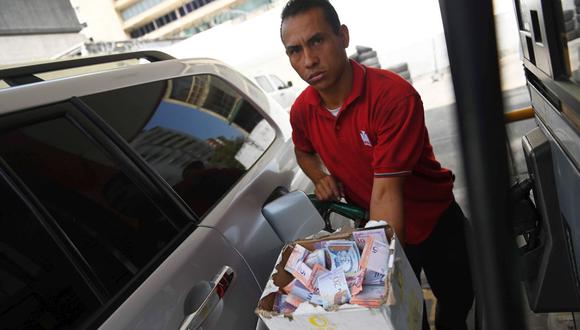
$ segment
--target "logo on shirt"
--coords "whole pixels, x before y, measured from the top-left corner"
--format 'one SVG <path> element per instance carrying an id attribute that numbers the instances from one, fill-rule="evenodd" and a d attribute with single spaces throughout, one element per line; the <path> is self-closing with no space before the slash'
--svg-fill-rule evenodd
<path id="1" fill-rule="evenodd" d="M 364 145 L 371 147 L 372 147 L 372 145 L 370 140 L 367 134 L 364 130 L 361 130 L 360 133 L 361 138 Z"/>

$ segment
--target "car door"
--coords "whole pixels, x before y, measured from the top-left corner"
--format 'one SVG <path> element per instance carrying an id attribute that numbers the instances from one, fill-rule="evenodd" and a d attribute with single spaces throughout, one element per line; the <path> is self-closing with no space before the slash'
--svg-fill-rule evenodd
<path id="1" fill-rule="evenodd" d="M 296 172 L 281 155 L 292 152 L 287 147 L 285 138 L 273 125 L 272 119 L 248 97 L 252 92 L 242 93 L 245 87 L 240 75 L 222 68 L 218 74 L 198 73 L 80 97 L 79 104 L 97 115 L 118 132 L 118 137 L 130 146 L 137 159 L 145 162 L 152 175 L 161 179 L 168 194 L 176 196 L 185 208 L 199 219 L 198 231 L 203 229 L 223 237 L 208 239 L 209 243 L 231 244 L 230 249 L 240 253 L 236 256 L 250 266 L 242 285 L 245 292 L 241 292 L 240 299 L 234 301 L 238 309 L 229 311 L 227 319 L 217 314 L 221 329 L 247 327 L 242 319 L 255 324 L 256 318 L 253 312 L 260 290 L 270 272 L 282 245 L 281 241 L 261 214 L 261 206 L 279 186 L 289 186 Z M 217 246 L 203 250 L 202 256 L 215 260 Z M 163 264 L 158 271 L 164 276 L 173 276 L 174 272 L 165 272 Z M 166 277 L 162 282 L 173 283 L 177 279 Z M 192 247 L 184 247 L 185 254 L 196 250 Z M 224 262 L 215 265 L 220 270 Z"/>
<path id="2" fill-rule="evenodd" d="M 186 321 L 207 328 L 232 329 L 254 327 L 256 322 L 253 310 L 260 293 L 259 286 L 243 258 L 219 232 L 212 228 L 199 226 L 199 220 L 163 182 L 121 138 L 123 134 L 134 135 L 133 123 L 121 124 L 123 132 L 116 132 L 100 120 L 82 100 L 74 98 L 69 101 L 41 106 L 0 117 L 0 164 L 4 202 L 1 207 L 0 276 L 3 288 L 0 304 L 0 324 L 7 328 L 40 328 L 177 329 Z M 150 88 L 153 98 L 165 90 Z M 138 113 L 131 113 L 140 126 Z M 208 148 L 193 148 L 199 154 Z M 204 200 L 198 207 L 208 206 L 208 202 Z"/>

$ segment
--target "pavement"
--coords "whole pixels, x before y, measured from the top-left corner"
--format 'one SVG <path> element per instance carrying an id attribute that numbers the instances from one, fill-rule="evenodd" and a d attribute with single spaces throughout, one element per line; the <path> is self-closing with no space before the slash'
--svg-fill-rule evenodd
<path id="1" fill-rule="evenodd" d="M 455 98 L 451 74 L 448 66 L 438 72 L 434 72 L 413 78 L 413 85 L 421 96 L 426 111 L 450 105 L 455 103 Z M 504 92 L 511 93 L 510 91 L 523 87 L 526 83 L 522 62 L 518 53 L 512 53 L 500 59 L 500 72 L 502 88 Z M 516 98 L 509 98 L 508 103 L 510 110 L 519 105 L 529 106 L 529 98 L 526 100 L 526 95 L 522 94 Z"/>

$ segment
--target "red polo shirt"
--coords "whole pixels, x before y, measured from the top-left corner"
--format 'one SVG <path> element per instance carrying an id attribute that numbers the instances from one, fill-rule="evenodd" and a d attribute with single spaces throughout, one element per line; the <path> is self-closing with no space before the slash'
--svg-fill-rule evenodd
<path id="1" fill-rule="evenodd" d="M 365 67 L 351 60 L 353 71 L 353 89 L 335 118 L 323 105 L 318 92 L 311 86 L 305 89 L 292 106 L 290 117 L 293 132 L 292 136 L 295 147 L 301 151 L 318 154 L 332 175 L 342 182 L 347 201 L 368 209 L 370 201 L 374 177 L 407 176 L 404 188 L 404 206 L 406 229 L 406 243 L 418 244 L 429 236 L 442 213 L 447 209 L 454 199 L 452 191 L 453 180 L 451 171 L 442 167 L 435 158 L 424 121 L 424 111 L 420 97 L 413 87 L 399 76 L 389 71 Z"/>

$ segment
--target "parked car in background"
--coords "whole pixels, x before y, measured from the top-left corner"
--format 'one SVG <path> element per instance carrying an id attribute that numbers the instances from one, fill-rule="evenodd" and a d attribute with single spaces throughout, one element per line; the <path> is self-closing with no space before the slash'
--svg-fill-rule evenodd
<path id="1" fill-rule="evenodd" d="M 289 190 L 311 190 L 310 182 L 299 169 L 294 158 L 287 113 L 246 78 L 221 62 L 205 59 L 177 60 L 157 51 L 79 59 L 0 70 L 0 192 L 3 202 L 0 206 L 0 320 L 3 329 L 99 328 L 104 329 L 176 329 L 183 328 L 248 329 L 256 326 L 255 307 L 283 243 L 261 213 L 262 205 Z M 148 59 L 150 63 L 140 64 L 138 58 Z"/>
<path id="2" fill-rule="evenodd" d="M 296 98 L 298 97 L 299 93 L 293 86 L 291 80 L 285 83 L 277 76 L 273 74 L 265 74 L 263 75 L 258 75 L 254 76 L 255 80 L 262 89 L 285 109 L 289 111 Z"/>

